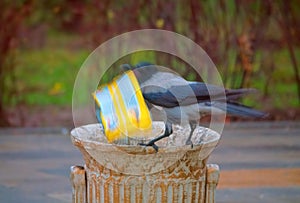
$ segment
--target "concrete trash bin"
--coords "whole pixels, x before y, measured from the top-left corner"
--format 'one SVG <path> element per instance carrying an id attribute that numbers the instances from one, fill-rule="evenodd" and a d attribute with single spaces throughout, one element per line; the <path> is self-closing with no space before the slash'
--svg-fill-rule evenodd
<path id="1" fill-rule="evenodd" d="M 99 124 L 92 124 L 73 129 L 71 133 L 71 138 L 74 145 L 79 148 L 83 156 L 85 162 L 85 166 L 71 166 L 71 179 L 73 190 L 73 202 L 102 202 L 165 202 L 214 202 L 214 195 L 219 176 L 219 169 L 217 165 L 211 164 L 207 164 L 207 159 L 217 144 L 220 138 L 219 134 L 207 128 L 199 127 L 195 130 L 192 139 L 193 147 L 185 145 L 179 145 L 188 135 L 189 131 L 188 127 L 174 127 L 174 132 L 170 137 L 159 142 L 159 151 L 157 152 L 150 147 L 145 147 L 137 145 L 118 145 L 108 143 Z M 162 128 L 161 122 L 153 122 L 153 129 Z"/>

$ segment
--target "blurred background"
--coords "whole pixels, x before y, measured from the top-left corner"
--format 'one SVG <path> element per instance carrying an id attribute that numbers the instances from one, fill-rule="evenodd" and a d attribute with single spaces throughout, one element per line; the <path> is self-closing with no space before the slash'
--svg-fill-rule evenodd
<path id="1" fill-rule="evenodd" d="M 73 84 L 80 67 L 89 54 L 103 42 L 125 32 L 148 28 L 161 29 L 173 31 L 192 39 L 206 51 L 216 65 L 221 74 L 224 84 L 228 88 L 254 87 L 258 89 L 259 93 L 248 97 L 243 100 L 246 104 L 270 113 L 269 120 L 300 120 L 300 1 L 296 0 L 277 1 L 267 0 L 208 0 L 204 1 L 192 0 L 167 0 L 163 1 L 155 0 L 150 3 L 145 0 L 118 0 L 114 1 L 106 0 L 53 0 L 49 1 L 27 0 L 0 0 L 0 126 L 73 126 L 71 108 Z M 134 64 L 138 62 L 147 60 L 154 63 L 160 63 L 166 61 L 183 76 L 190 80 L 198 79 L 196 75 L 188 70 L 184 62 L 170 59 L 170 57 L 157 57 L 157 53 L 144 51 L 128 57 L 122 61 Z"/>

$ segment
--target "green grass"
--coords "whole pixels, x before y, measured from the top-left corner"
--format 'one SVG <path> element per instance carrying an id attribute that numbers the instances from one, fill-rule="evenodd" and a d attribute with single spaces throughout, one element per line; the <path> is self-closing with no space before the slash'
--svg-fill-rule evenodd
<path id="1" fill-rule="evenodd" d="M 19 93 L 14 101 L 12 101 L 13 104 L 21 101 L 30 105 L 48 105 L 52 104 L 57 105 L 70 105 L 72 97 L 73 85 L 75 78 L 80 67 L 88 55 L 88 51 L 75 51 L 53 47 L 49 48 L 47 47 L 40 50 L 23 51 L 19 53 L 17 60 L 16 76 L 17 80 L 15 85 Z"/>

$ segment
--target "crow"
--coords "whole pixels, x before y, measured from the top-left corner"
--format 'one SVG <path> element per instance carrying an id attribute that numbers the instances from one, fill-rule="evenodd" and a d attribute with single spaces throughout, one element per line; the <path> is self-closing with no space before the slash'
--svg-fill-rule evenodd
<path id="1" fill-rule="evenodd" d="M 241 97 L 246 94 L 252 93 L 257 90 L 249 88 L 233 89 L 225 89 L 222 87 L 195 81 L 188 81 L 176 74 L 160 67 L 146 62 L 142 62 L 134 66 L 128 64 L 124 64 L 120 66 L 124 71 L 129 70 L 133 71 L 140 85 L 142 92 L 144 98 L 149 107 L 154 106 L 162 107 L 166 113 L 165 129 L 164 133 L 145 144 L 140 144 L 146 146 L 152 146 L 157 151 L 158 147 L 155 143 L 159 140 L 169 136 L 173 133 L 172 124 L 189 124 L 191 129 L 189 136 L 186 143 L 192 145 L 191 138 L 194 131 L 198 124 L 201 116 L 211 114 L 212 112 L 222 114 L 227 113 L 235 116 L 255 118 L 262 118 L 266 116 L 266 113 L 256 110 L 235 101 L 236 99 Z"/>

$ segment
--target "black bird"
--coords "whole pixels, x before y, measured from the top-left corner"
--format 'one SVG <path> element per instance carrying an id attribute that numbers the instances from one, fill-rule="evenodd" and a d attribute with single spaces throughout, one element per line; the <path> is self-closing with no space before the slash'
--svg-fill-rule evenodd
<path id="1" fill-rule="evenodd" d="M 213 111 L 217 113 L 227 113 L 231 115 L 244 117 L 259 118 L 266 117 L 265 113 L 258 111 L 234 101 L 244 95 L 255 91 L 255 89 L 227 89 L 214 85 L 206 84 L 202 82 L 188 81 L 178 75 L 162 69 L 158 66 L 145 62 L 143 62 L 133 67 L 128 64 L 121 65 L 122 70 L 132 70 L 134 73 L 140 85 L 144 98 L 148 104 L 162 107 L 166 113 L 165 131 L 163 134 L 147 143 L 141 145 L 152 146 L 156 151 L 158 148 L 155 144 L 155 142 L 172 134 L 172 124 L 189 124 L 191 129 L 189 136 L 185 144 L 192 144 L 191 139 L 193 132 L 197 126 L 201 116 L 209 114 Z"/>

